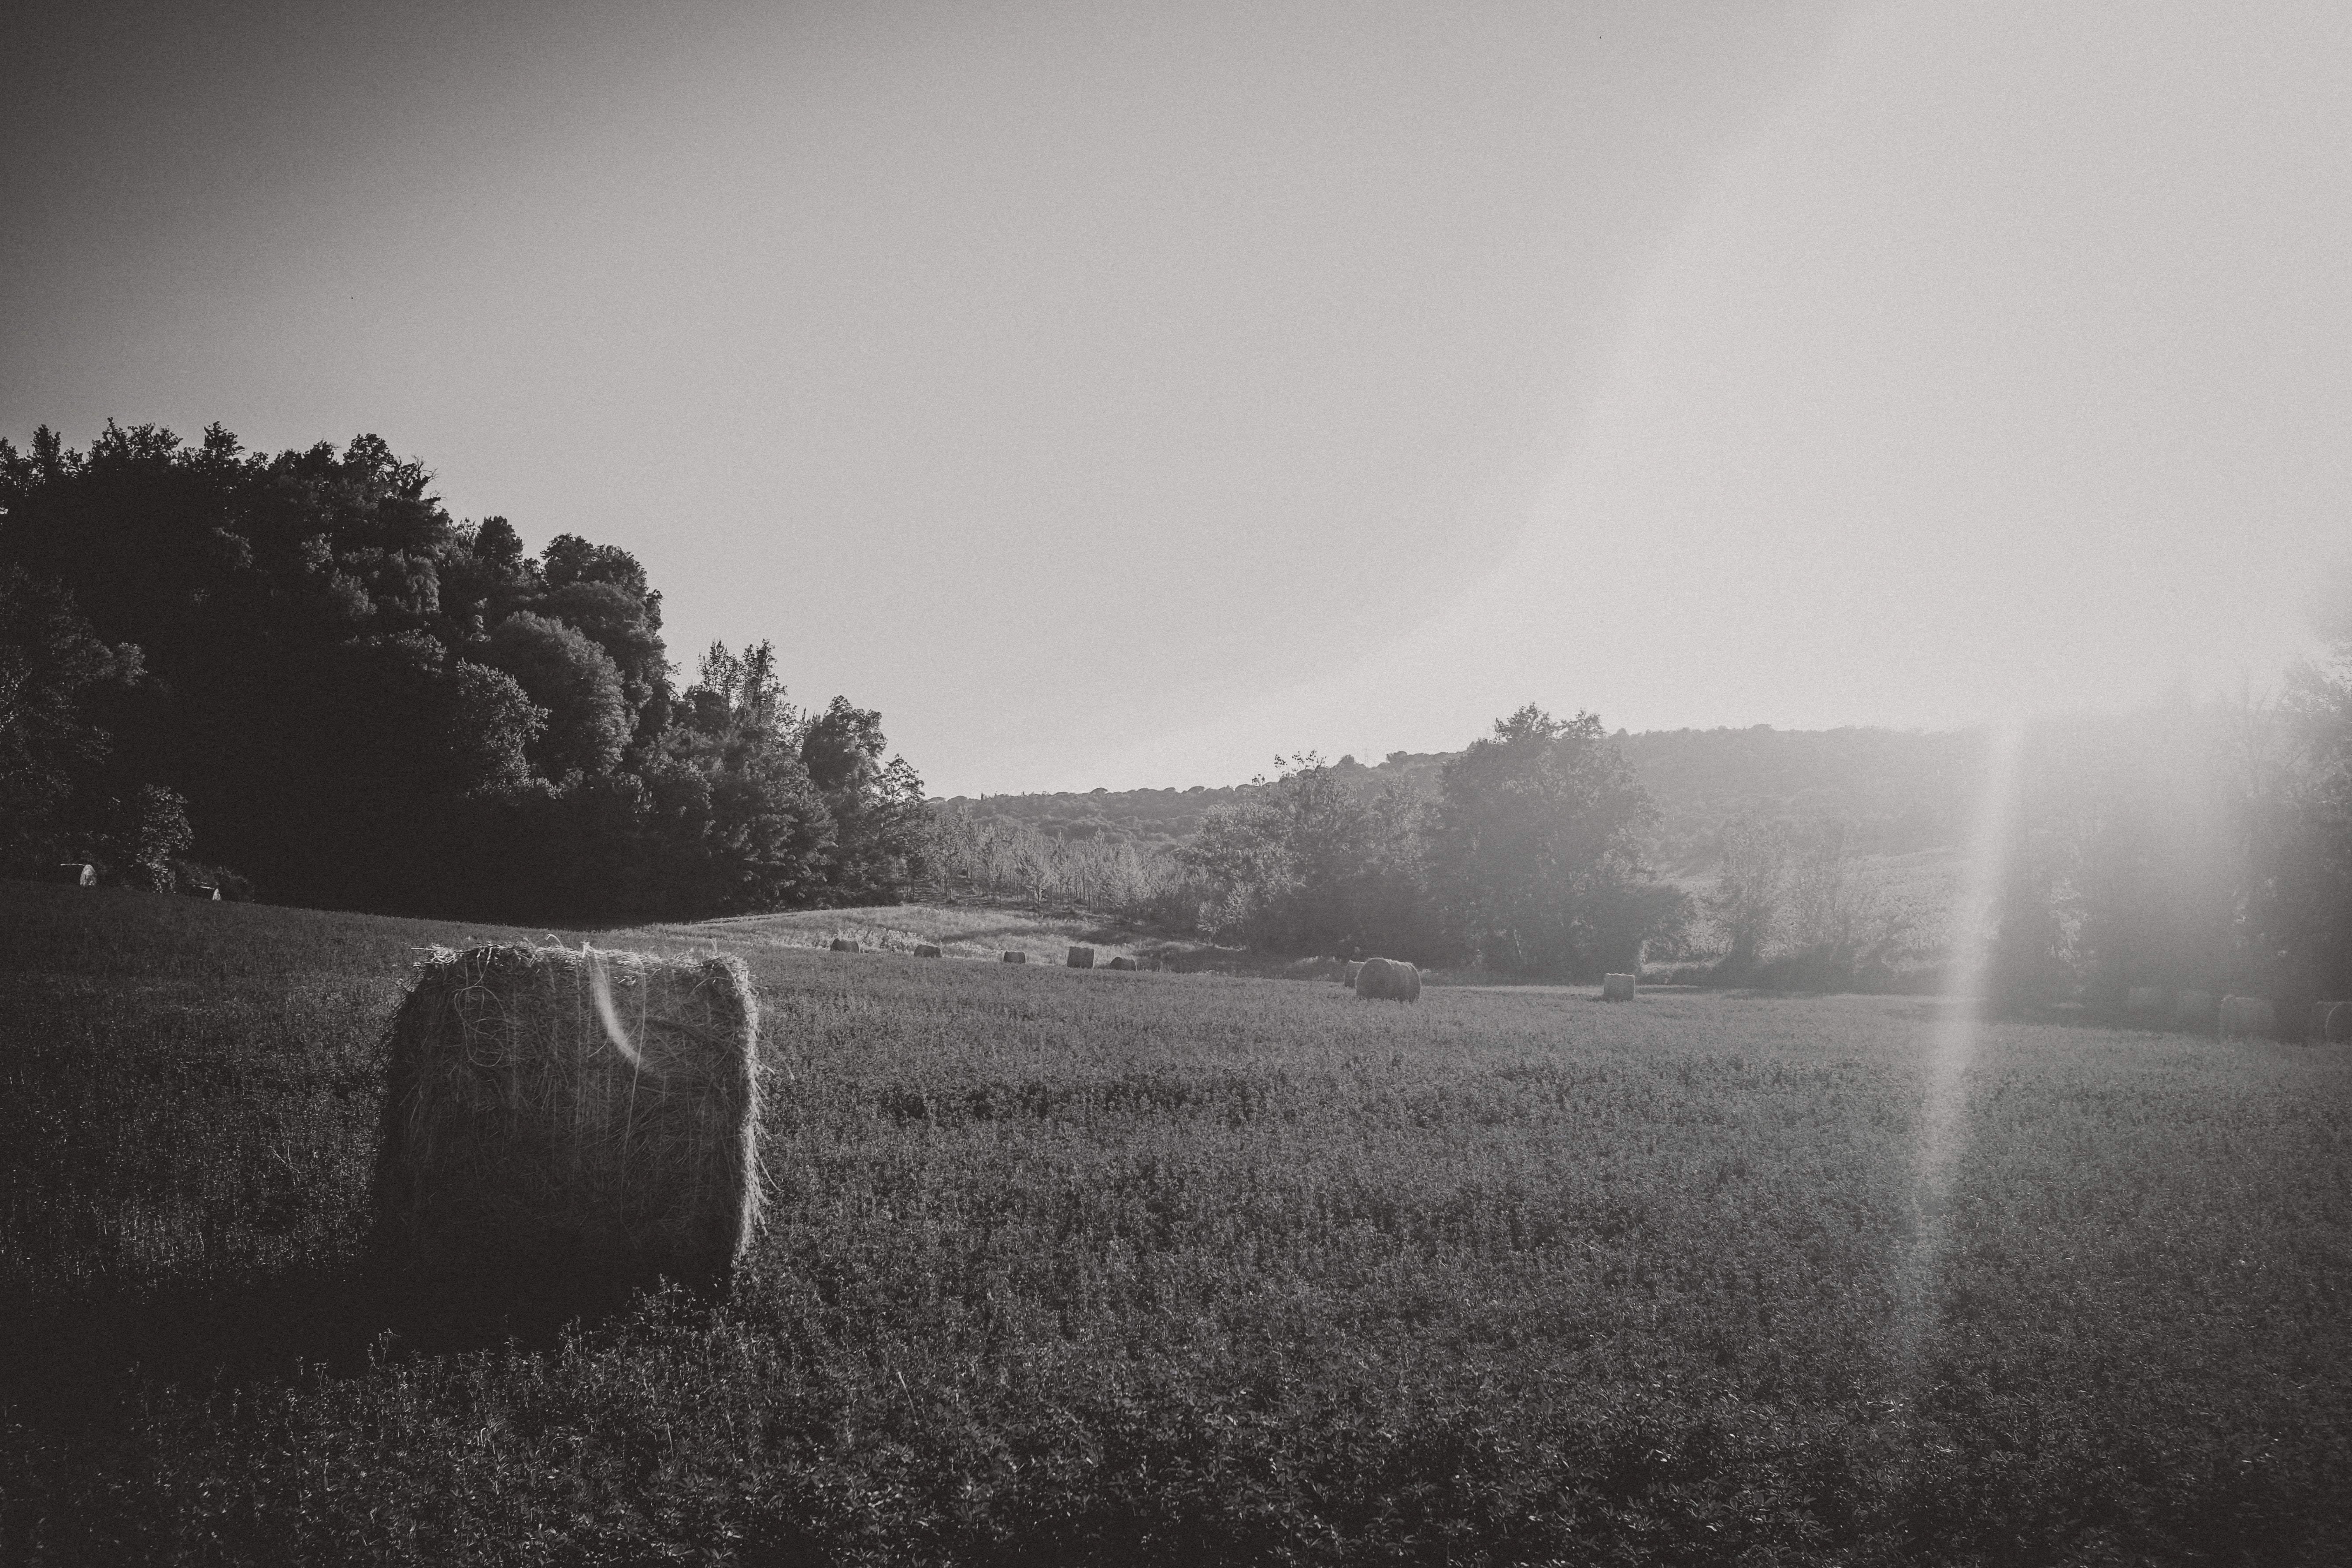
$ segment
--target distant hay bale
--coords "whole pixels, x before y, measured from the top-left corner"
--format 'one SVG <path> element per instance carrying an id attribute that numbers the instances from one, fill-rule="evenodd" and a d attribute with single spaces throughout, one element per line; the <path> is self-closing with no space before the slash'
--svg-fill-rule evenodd
<path id="1" fill-rule="evenodd" d="M 938 944 L 927 943 L 918 943 L 913 950 L 915 956 L 925 958 L 938 958 L 942 956 L 942 949 Z"/>
<path id="2" fill-rule="evenodd" d="M 1108 961 L 1106 967 L 1117 971 L 1136 971 L 1139 967 L 1138 961 L 1132 957 L 1125 955 L 1115 955 Z"/>
<path id="3" fill-rule="evenodd" d="M 95 865 L 78 862 L 67 862 L 56 866 L 48 879 L 64 884 L 86 888 L 94 887 L 98 884 L 98 873 Z"/>
<path id="4" fill-rule="evenodd" d="M 1636 982 L 1633 974 L 1622 973 L 1609 973 L 1604 974 L 1601 999 L 1611 1001 L 1630 1001 L 1635 999 Z"/>
<path id="5" fill-rule="evenodd" d="M 2151 986 L 2135 986 L 2127 989 L 2126 994 L 2126 1006 L 2127 1011 L 2136 1015 L 2159 1015 L 2165 1010 L 2166 994 L 2161 988 Z"/>
<path id="6" fill-rule="evenodd" d="M 834 938 L 830 943 L 830 951 L 837 952 L 856 952 L 860 951 L 860 944 L 857 941 L 845 938 Z"/>
<path id="7" fill-rule="evenodd" d="M 1071 945 L 1067 951 L 1066 967 L 1076 969 L 1091 969 L 1094 965 L 1095 951 L 1091 946 Z"/>
<path id="8" fill-rule="evenodd" d="M 1002 955 L 1002 962 L 1007 963 L 1026 964 L 1028 956 L 1024 951 L 1006 951 Z"/>
<path id="9" fill-rule="evenodd" d="M 1349 961 L 1346 965 L 1342 984 L 1352 990 L 1355 986 L 1364 961 Z"/>
<path id="10" fill-rule="evenodd" d="M 2352 1002 L 2337 1002 L 2331 1007 L 2325 1028 L 2325 1038 L 2329 1043 L 2340 1043 L 2352 1042 Z"/>
<path id="11" fill-rule="evenodd" d="M 388 1084 L 373 1194 L 378 1256 L 400 1279 L 521 1291 L 561 1289 L 560 1280 L 615 1289 L 666 1275 L 694 1289 L 724 1290 L 761 1213 L 756 1005 L 742 962 L 733 956 L 689 959 L 496 944 L 459 952 L 434 949 L 391 1022 Z"/>
<path id="12" fill-rule="evenodd" d="M 2276 1026 L 2273 1005 L 2268 998 L 2230 995 L 2221 1000 L 2219 1016 L 2219 1032 L 2223 1038 L 2274 1035 Z"/>
<path id="13" fill-rule="evenodd" d="M 1418 970 L 1410 963 L 1381 958 L 1363 960 L 1354 978 L 1353 989 L 1356 996 L 1412 1002 L 1418 1000 L 1421 991 L 1421 979 Z"/>
<path id="14" fill-rule="evenodd" d="M 2175 1023 L 2179 1027 L 2195 1032 L 2210 1032 L 2216 1027 L 2218 999 L 2213 993 L 2199 991 L 2184 991 L 2179 994 L 2175 1008 Z"/>

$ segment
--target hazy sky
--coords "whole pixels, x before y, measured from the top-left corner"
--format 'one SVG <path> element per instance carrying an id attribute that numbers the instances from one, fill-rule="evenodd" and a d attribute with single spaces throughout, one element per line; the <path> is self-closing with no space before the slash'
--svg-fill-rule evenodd
<path id="1" fill-rule="evenodd" d="M 36 8 L 0 59 L 0 435 L 49 423 L 80 445 L 108 418 L 228 426 L 259 447 L 375 431 L 435 469 L 453 510 L 626 545 L 653 571 L 684 674 L 708 640 L 773 638 L 796 698 L 868 704 L 938 793 L 1234 781 L 1287 752 L 1451 748 L 1527 700 L 1622 725 L 1948 723 L 2270 678 L 2298 645 L 2297 599 L 2352 542 L 2352 8 L 2335 4 L 1046 5 L 115 6 Z"/>

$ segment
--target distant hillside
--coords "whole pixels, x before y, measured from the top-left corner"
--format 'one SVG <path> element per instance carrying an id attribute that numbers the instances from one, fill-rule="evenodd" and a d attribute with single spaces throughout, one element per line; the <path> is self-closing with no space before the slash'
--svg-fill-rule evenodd
<path id="1" fill-rule="evenodd" d="M 1852 824 L 1863 852 L 1894 855 L 1957 844 L 1963 833 L 1983 752 L 1981 731 L 1925 732 L 1856 728 L 1807 731 L 1756 728 L 1617 733 L 1614 739 L 1663 810 L 1656 847 L 1663 867 L 1689 871 L 1713 861 L 1715 836 L 1724 822 L 1751 810 L 1790 818 L 1837 816 Z M 959 797 L 948 803 L 976 816 L 1025 823 L 1055 838 L 1153 846 L 1179 843 L 1198 831 L 1208 809 L 1245 800 L 1255 786 L 1246 785 Z M 1447 753 L 1395 752 L 1371 767 L 1345 756 L 1337 766 L 1369 790 L 1400 780 L 1417 794 L 1433 797 Z"/>

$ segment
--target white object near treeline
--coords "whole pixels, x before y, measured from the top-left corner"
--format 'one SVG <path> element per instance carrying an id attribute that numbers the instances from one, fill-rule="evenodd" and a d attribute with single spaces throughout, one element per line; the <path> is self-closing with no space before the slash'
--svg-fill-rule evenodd
<path id="1" fill-rule="evenodd" d="M 86 863 L 69 863 L 58 865 L 55 879 L 71 885 L 87 888 L 96 886 L 98 881 L 96 866 Z"/>
<path id="2" fill-rule="evenodd" d="M 1604 974 L 1601 999 L 1611 1001 L 1632 1001 L 1636 996 L 1636 977 L 1631 973 L 1609 973 Z"/>

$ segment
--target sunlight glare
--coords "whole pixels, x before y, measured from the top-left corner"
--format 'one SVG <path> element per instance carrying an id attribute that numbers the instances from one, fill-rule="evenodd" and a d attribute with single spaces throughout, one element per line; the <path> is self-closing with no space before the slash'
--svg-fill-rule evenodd
<path id="1" fill-rule="evenodd" d="M 1913 1222 L 1907 1253 L 1901 1264 L 1895 1361 L 1903 1382 L 1910 1383 L 1936 1310 L 1935 1276 L 1945 1248 L 1948 1203 L 1965 1140 L 1966 1076 L 1977 1051 L 1984 1017 L 1988 944 L 1993 933 L 1993 911 L 2008 866 L 2017 798 L 2021 726 L 2011 723 L 1995 727 L 1989 738 L 1986 762 L 1952 916 L 1952 965 L 1930 1042 L 1913 1188 Z"/>

